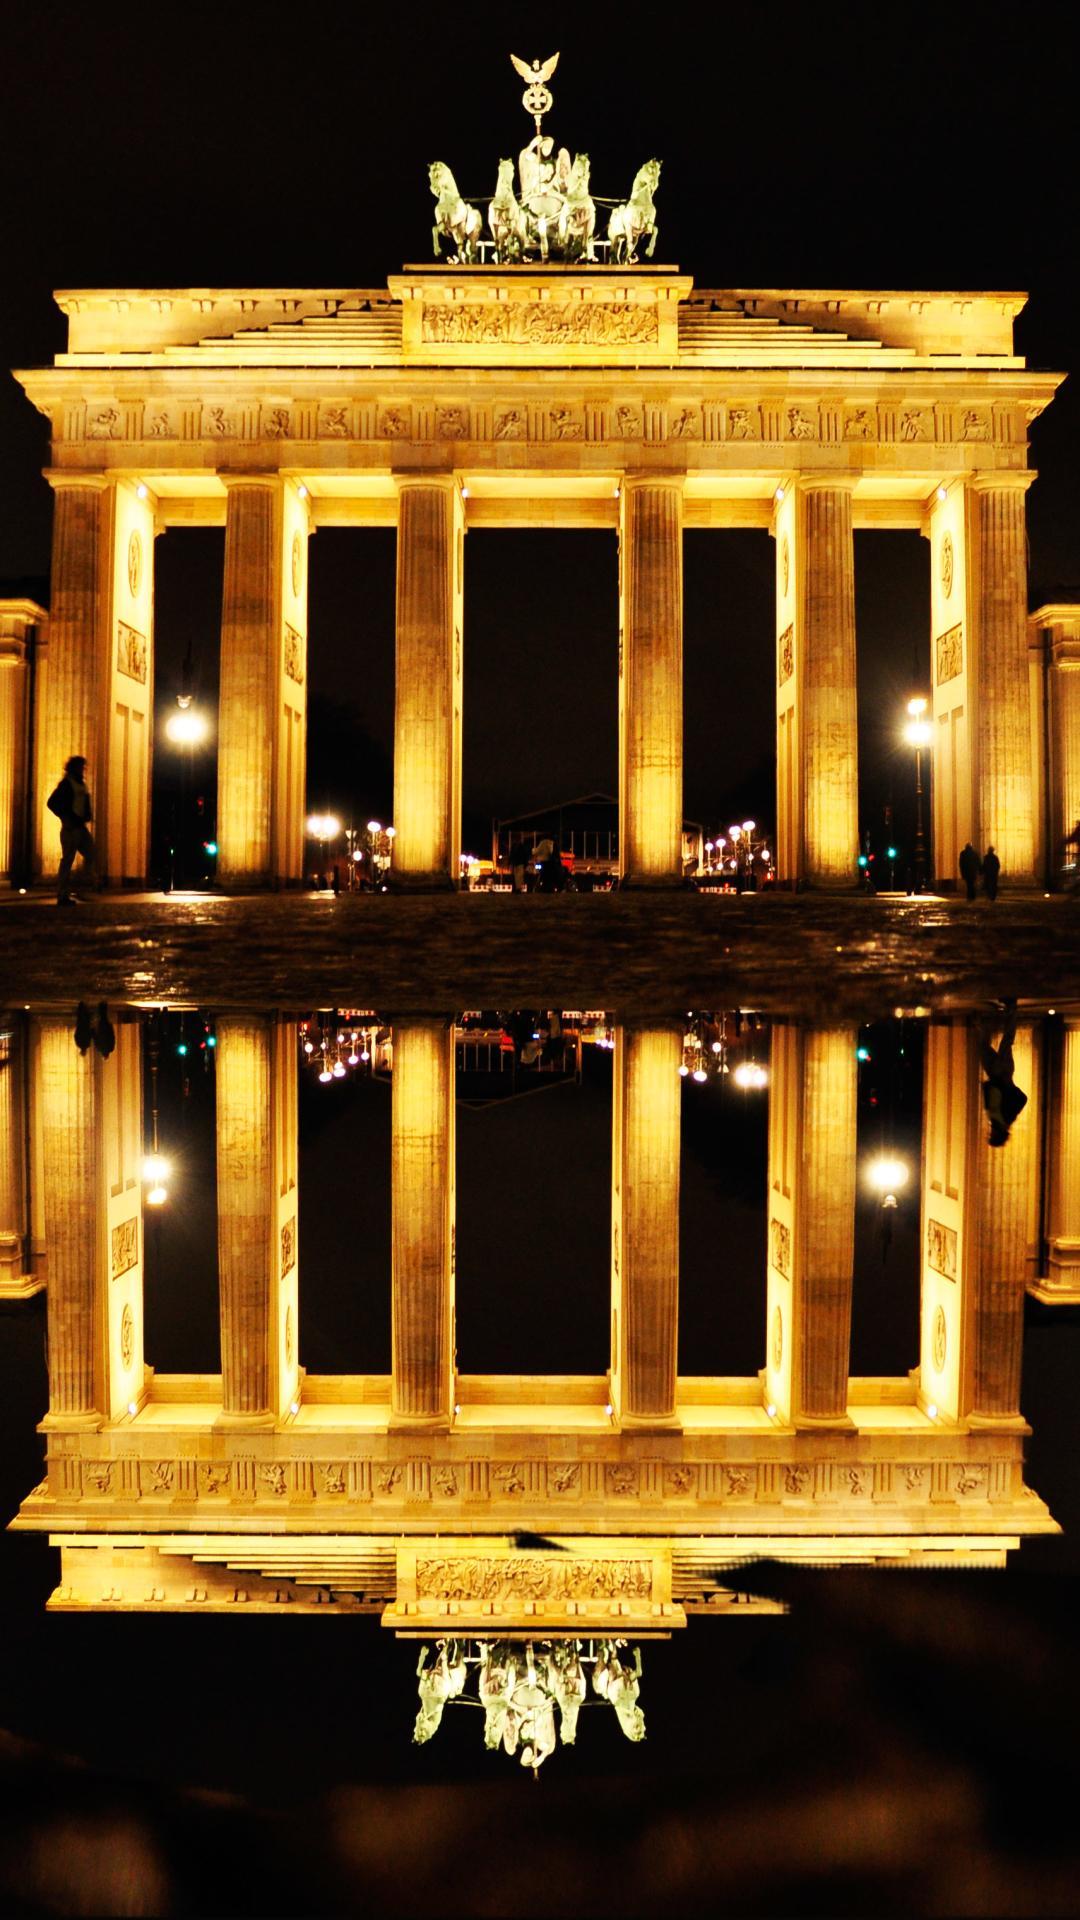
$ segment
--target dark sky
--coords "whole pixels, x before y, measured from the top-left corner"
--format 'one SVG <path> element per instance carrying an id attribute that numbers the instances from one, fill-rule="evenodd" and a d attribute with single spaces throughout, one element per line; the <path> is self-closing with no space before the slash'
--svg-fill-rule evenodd
<path id="1" fill-rule="evenodd" d="M 119 7 L 0 8 L 0 274 L 0 366 L 43 363 L 64 341 L 50 289 L 63 286 L 371 285 L 430 246 L 429 159 L 445 157 L 466 192 L 490 192 L 499 154 L 517 151 L 527 126 L 507 54 L 561 53 L 550 124 L 561 141 L 589 150 L 599 191 L 622 191 L 650 152 L 662 156 L 659 257 L 693 273 L 697 284 L 1030 290 L 1017 341 L 1034 365 L 1068 371 L 1078 360 L 1075 178 L 1064 15 L 1029 7 L 1004 42 L 978 17 L 940 9 L 927 29 L 883 10 L 743 10 L 671 35 L 656 14 L 628 34 L 621 8 L 585 7 L 570 30 L 521 7 L 410 8 L 397 25 L 336 6 L 294 17 L 244 3 L 156 14 Z M 469 540 L 465 764 L 466 840 L 483 838 L 488 818 L 612 784 L 616 767 L 614 543 L 607 535 L 475 535 Z M 713 826 L 739 807 L 772 816 L 772 547 L 765 535 L 688 535 L 686 545 L 686 813 Z M 390 809 L 394 550 L 388 536 L 322 534 L 313 547 L 311 579 L 311 803 Z M 918 538 L 858 538 L 863 823 L 878 833 L 885 800 L 905 801 L 911 768 L 896 767 L 890 711 L 928 667 L 927 564 Z M 0 582 L 47 577 L 50 516 L 44 425 L 14 385 L 0 374 Z M 1040 480 L 1029 497 L 1033 602 L 1078 583 L 1078 400 L 1070 382 L 1032 437 Z M 158 626 L 163 700 L 190 636 L 207 693 L 215 692 L 221 539 L 172 534 L 159 548 Z"/>

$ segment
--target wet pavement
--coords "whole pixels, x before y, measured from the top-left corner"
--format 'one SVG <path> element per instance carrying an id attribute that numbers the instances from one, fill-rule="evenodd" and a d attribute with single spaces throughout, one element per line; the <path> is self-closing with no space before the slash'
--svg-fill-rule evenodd
<path id="1" fill-rule="evenodd" d="M 1080 959 L 1080 897 L 1023 895 L 986 902 L 924 897 L 654 894 L 628 892 L 598 895 L 340 896 L 304 893 L 251 896 L 100 895 L 64 912 L 43 895 L 10 898 L 0 906 L 0 1003 L 66 1008 L 81 998 L 181 1006 L 372 1006 L 386 1013 L 546 1003 L 608 1009 L 621 1016 L 651 1016 L 709 1004 L 827 1017 L 870 1018 L 897 1007 L 952 1011 L 1011 995 L 1049 1005 L 1076 993 Z"/>

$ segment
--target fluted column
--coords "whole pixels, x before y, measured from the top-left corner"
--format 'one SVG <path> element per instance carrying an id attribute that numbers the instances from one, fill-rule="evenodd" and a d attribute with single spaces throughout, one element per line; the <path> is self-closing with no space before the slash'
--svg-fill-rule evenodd
<path id="1" fill-rule="evenodd" d="M 460 853 L 461 651 L 464 522 L 459 484 L 451 473 L 397 478 L 398 502 L 395 683 L 394 838 L 391 874 L 394 887 L 424 889 L 457 885 Z"/>
<path id="2" fill-rule="evenodd" d="M 277 1320 L 279 1265 L 277 1235 L 278 1198 L 274 1149 L 275 1115 L 272 1097 L 272 1021 L 264 1015 L 227 1015 L 218 1018 L 216 1058 L 217 1100 L 218 1254 L 223 1417 L 228 1424 L 272 1425 L 282 1410 L 278 1357 L 281 1343 Z"/>
<path id="3" fill-rule="evenodd" d="M 797 645 L 803 774 L 804 864 L 802 876 L 810 887 L 852 887 L 855 879 L 858 842 L 857 699 L 851 485 L 801 480 L 797 490 L 796 522 L 800 582 L 801 648 Z"/>
<path id="4" fill-rule="evenodd" d="M 45 1282 L 31 1271 L 29 1258 L 27 1188 L 28 1148 L 26 1086 L 24 1054 L 25 1029 L 19 1014 L 8 1014 L 0 1027 L 0 1299 L 22 1299 L 38 1291 Z"/>
<path id="5" fill-rule="evenodd" d="M 625 1026 L 617 1031 L 614 1067 L 613 1111 L 612 1356 L 611 1387 L 614 1408 L 622 1427 L 669 1427 L 677 1424 L 677 1386 L 681 1082 L 678 1071 L 682 1050 L 682 1028 Z"/>
<path id="6" fill-rule="evenodd" d="M 1052 1080 L 1049 1137 L 1049 1170 L 1048 1271 L 1036 1290 L 1039 1299 L 1080 1305 L 1080 1017 L 1071 1014 L 1062 1023 L 1058 1055 Z"/>
<path id="7" fill-rule="evenodd" d="M 453 1029 L 448 1020 L 410 1017 L 393 1021 L 392 1133 L 392 1363 L 391 1420 L 394 1426 L 448 1426 L 453 1411 L 454 1347 L 454 1177 L 455 1133 Z"/>
<path id="8" fill-rule="evenodd" d="M 797 1427 L 846 1426 L 853 1280 L 856 1140 L 856 1033 L 850 1026 L 807 1030 L 802 1045 L 801 1133 L 796 1210 L 796 1264 L 792 1335 L 793 1339 L 792 1419 Z"/>
<path id="9" fill-rule="evenodd" d="M 853 1274 L 856 1133 L 856 1033 L 850 1026 L 807 1028 L 778 1020 L 772 1027 L 770 1075 L 765 1400 L 781 1419 L 806 1429 L 851 1427 L 847 1409 Z"/>
<path id="10" fill-rule="evenodd" d="M 271 876 L 271 821 L 274 724 L 276 716 L 273 704 L 277 543 L 276 536 L 277 481 L 231 477 L 228 486 L 220 666 L 217 821 L 218 873 L 223 885 L 239 888 L 269 884 Z"/>
<path id="11" fill-rule="evenodd" d="M 35 624 L 41 610 L 29 602 L 0 603 L 0 886 L 25 883 L 25 835 L 27 792 L 28 700 L 28 629 Z"/>
<path id="12" fill-rule="evenodd" d="M 1063 843 L 1080 819 L 1080 609 L 1060 610 L 1064 617 L 1051 627 L 1048 687 L 1051 764 L 1049 787 L 1049 864 L 1051 875 L 1057 876 L 1066 858 L 1080 867 L 1080 849 L 1072 848 L 1063 856 Z"/>
<path id="13" fill-rule="evenodd" d="M 683 740 L 683 649 L 682 480 L 679 476 L 625 476 L 620 492 L 620 866 L 623 886 L 674 886 L 682 879 Z"/>
<path id="14" fill-rule="evenodd" d="M 71 755 L 82 754 L 87 762 L 86 776 L 96 807 L 103 801 L 106 653 L 109 590 L 107 558 L 110 542 L 113 503 L 110 484 L 103 474 L 55 483 L 52 555 L 49 666 L 37 713 L 39 786 L 34 804 L 44 874 L 54 871 L 59 861 L 57 822 L 44 805 Z"/>
<path id="15" fill-rule="evenodd" d="M 46 1423 L 57 1427 L 100 1425 L 101 1356 L 96 1314 L 97 1297 L 105 1290 L 105 1234 L 99 1230 L 99 1178 L 97 1124 L 98 1083 L 102 1065 L 93 1049 L 84 1058 L 74 1045 L 71 1019 L 42 1019 L 40 1030 L 40 1063 L 43 1100 L 43 1171 L 46 1232 L 49 1250 L 48 1325 L 49 1410 Z"/>
<path id="16" fill-rule="evenodd" d="M 970 1333 L 972 1358 L 970 1383 L 969 1424 L 973 1427 L 1014 1429 L 1021 1426 L 1020 1401 L 1027 1243 L 1027 1161 L 1016 1137 L 1028 1116 L 1026 1111 L 1015 1124 L 1009 1145 L 995 1150 L 988 1145 L 986 1124 L 978 1127 L 974 1172 L 977 1185 L 976 1218 L 972 1224 L 976 1264 L 971 1292 Z"/>
<path id="17" fill-rule="evenodd" d="M 1035 882 L 1035 820 L 1033 786 L 1032 721 L 1028 660 L 1025 510 L 1024 497 L 1032 475 L 978 474 L 967 485 L 967 526 L 969 551 L 968 592 L 971 625 L 974 629 L 976 813 L 979 850 L 993 844 L 1001 863 L 1001 886 L 1032 887 Z"/>

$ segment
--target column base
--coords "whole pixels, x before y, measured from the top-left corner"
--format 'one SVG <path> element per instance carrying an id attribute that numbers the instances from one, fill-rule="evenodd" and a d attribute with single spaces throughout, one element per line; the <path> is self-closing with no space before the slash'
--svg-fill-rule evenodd
<path id="1" fill-rule="evenodd" d="M 857 1430 L 855 1423 L 849 1414 L 819 1416 L 804 1413 L 793 1416 L 790 1424 L 795 1432 L 854 1434 Z"/>
<path id="2" fill-rule="evenodd" d="M 1022 1415 L 969 1414 L 964 1424 L 970 1432 L 1000 1433 L 1027 1436 L 1031 1434 L 1032 1429 Z"/>
<path id="3" fill-rule="evenodd" d="M 428 1432 L 450 1432 L 453 1423 L 450 1415 L 443 1412 L 431 1414 L 419 1414 L 399 1413 L 391 1411 L 386 1430 L 391 1433 L 422 1430 Z"/>
<path id="4" fill-rule="evenodd" d="M 7 1301 L 14 1302 L 28 1299 L 43 1291 L 46 1284 L 44 1275 L 33 1274 L 12 1277 L 6 1276 L 0 1280 L 0 1303 Z"/>
<path id="5" fill-rule="evenodd" d="M 676 1411 L 669 1414 L 623 1414 L 616 1420 L 616 1431 L 639 1433 L 652 1431 L 661 1432 L 682 1432 L 682 1423 Z"/>
<path id="6" fill-rule="evenodd" d="M 37 1431 L 51 1433 L 99 1431 L 105 1425 L 104 1416 L 94 1411 L 83 1413 L 47 1413 L 38 1424 Z"/>
<path id="7" fill-rule="evenodd" d="M 1031 1297 L 1043 1305 L 1072 1307 L 1080 1306 L 1080 1273 L 1074 1283 L 1058 1282 L 1048 1277 L 1042 1277 L 1028 1282 L 1026 1290 Z M 13 1297 L 0 1288 L 0 1299 Z"/>
<path id="8" fill-rule="evenodd" d="M 278 1425 L 278 1418 L 272 1411 L 264 1411 L 256 1413 L 243 1413 L 227 1412 L 223 1410 L 213 1422 L 214 1429 L 245 1430 L 272 1430 Z"/>

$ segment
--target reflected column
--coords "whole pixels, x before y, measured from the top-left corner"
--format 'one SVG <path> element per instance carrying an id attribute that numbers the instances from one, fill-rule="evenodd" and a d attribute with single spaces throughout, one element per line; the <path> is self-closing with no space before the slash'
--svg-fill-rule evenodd
<path id="1" fill-rule="evenodd" d="M 27 1203 L 28 1127 L 24 1049 L 26 1036 L 25 1021 L 13 1013 L 7 1016 L 0 1034 L 0 1299 L 23 1299 L 39 1291 L 45 1282 L 30 1271 Z"/>
<path id="2" fill-rule="evenodd" d="M 1001 1431 L 1021 1431 L 1020 1394 L 1024 1302 L 1031 1195 L 1030 1133 L 1036 1123 L 1031 1102 L 1014 1123 L 1008 1143 L 991 1148 L 982 1097 L 981 1032 L 975 1022 L 959 1019 L 932 1023 L 927 1036 L 925 1064 L 922 1211 L 922 1271 L 919 1400 L 950 1419 Z M 1031 1030 L 1018 1032 L 1015 1050 L 1017 1083 L 1027 1091 L 1031 1081 Z M 989 1039 L 996 1045 L 1001 1033 L 999 1020 Z"/>
<path id="3" fill-rule="evenodd" d="M 1070 1015 L 1063 1020 L 1054 1067 L 1049 1122 L 1049 1201 L 1047 1273 L 1034 1291 L 1041 1300 L 1080 1305 L 1080 1016 Z"/>
<path id="4" fill-rule="evenodd" d="M 49 1251 L 48 1315 L 49 1411 L 46 1424 L 53 1426 L 96 1426 L 140 1404 L 146 1387 L 143 1354 L 143 1246 L 141 1184 L 141 1030 L 137 1022 L 117 1021 L 113 1053 L 104 1060 L 92 1046 L 85 1056 L 75 1047 L 71 1020 L 46 1018 L 40 1021 L 38 1066 L 42 1116 L 42 1175 L 46 1237 Z"/>
<path id="5" fill-rule="evenodd" d="M 852 1424 L 847 1410 L 853 1278 L 857 1083 L 856 1030 L 848 1025 L 807 1029 L 780 1022 L 773 1026 L 770 1075 L 768 1268 L 765 1393 L 780 1418 L 801 1429 L 846 1429 Z"/>
<path id="6" fill-rule="evenodd" d="M 407 1016 L 393 1019 L 392 1128 L 392 1341 L 391 1425 L 449 1427 L 454 1404 L 455 1163 L 454 1034 L 449 1018 Z"/>
<path id="7" fill-rule="evenodd" d="M 613 1411 L 623 1429 L 677 1426 L 679 1211 L 682 1082 L 678 1070 L 682 1055 L 682 1024 L 665 1026 L 625 1025 L 617 1029 L 613 1074 L 612 1231 L 612 1337 L 611 1392 Z"/>
<path id="8" fill-rule="evenodd" d="M 216 1024 L 218 1235 L 223 1420 L 230 1425 L 270 1426 L 283 1416 L 297 1392 L 297 1255 L 295 1114 L 296 1024 L 270 1015 L 219 1016 Z"/>

